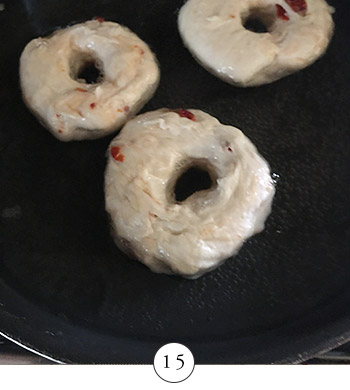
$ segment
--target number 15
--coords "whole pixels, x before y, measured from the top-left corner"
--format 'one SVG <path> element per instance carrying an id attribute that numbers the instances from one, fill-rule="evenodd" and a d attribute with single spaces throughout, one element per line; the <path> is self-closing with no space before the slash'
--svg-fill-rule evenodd
<path id="1" fill-rule="evenodd" d="M 179 370 L 183 368 L 184 364 L 184 363 L 183 359 L 180 358 L 184 356 L 183 354 L 179 354 L 178 356 L 177 354 L 177 359 L 175 359 L 181 362 L 181 366 L 175 370 Z M 169 368 L 168 363 L 168 355 L 163 356 L 165 357 L 166 363 L 165 368 Z"/>

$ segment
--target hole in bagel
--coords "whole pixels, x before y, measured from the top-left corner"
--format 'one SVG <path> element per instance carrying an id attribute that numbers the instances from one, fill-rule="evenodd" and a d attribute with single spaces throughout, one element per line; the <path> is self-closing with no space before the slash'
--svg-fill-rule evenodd
<path id="1" fill-rule="evenodd" d="M 176 202 L 183 202 L 195 193 L 213 188 L 215 185 L 217 177 L 213 167 L 209 165 L 209 163 L 201 160 L 197 160 L 185 165 L 185 167 L 180 170 L 181 173 L 176 178 L 172 193 L 174 198 Z"/>
<path id="2" fill-rule="evenodd" d="M 101 77 L 101 73 L 99 69 L 96 66 L 95 62 L 89 62 L 85 64 L 84 64 L 83 68 L 80 71 L 78 75 L 78 79 L 83 79 L 88 84 L 93 84 L 98 83 Z"/>
<path id="3" fill-rule="evenodd" d="M 258 33 L 264 33 L 268 32 L 268 31 L 265 25 L 260 19 L 251 17 L 247 19 L 244 24 L 244 28 L 253 32 Z"/>
<path id="4" fill-rule="evenodd" d="M 76 53 L 71 59 L 70 63 L 71 73 L 71 78 L 79 82 L 86 84 L 94 84 L 99 83 L 103 80 L 102 63 L 89 54 L 83 53 Z"/>
<path id="5" fill-rule="evenodd" d="M 244 28 L 255 33 L 267 33 L 270 31 L 271 27 L 274 22 L 276 18 L 275 7 L 262 7 L 260 8 L 252 8 L 247 12 L 241 15 L 242 23 Z"/>

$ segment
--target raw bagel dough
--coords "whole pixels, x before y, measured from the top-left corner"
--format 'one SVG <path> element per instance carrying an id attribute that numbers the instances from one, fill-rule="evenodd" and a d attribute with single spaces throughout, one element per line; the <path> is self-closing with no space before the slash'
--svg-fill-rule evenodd
<path id="1" fill-rule="evenodd" d="M 226 259 L 236 253 L 247 238 L 263 230 L 265 220 L 269 214 L 275 189 L 270 174 L 268 164 L 258 153 L 251 141 L 237 128 L 224 125 L 208 114 L 198 110 L 180 110 L 176 112 L 165 108 L 138 116 L 127 123 L 120 133 L 110 144 L 105 179 L 105 191 L 106 209 L 111 218 L 113 235 L 118 246 L 145 264 L 155 272 L 180 274 L 186 277 L 197 277 L 216 267 Z M 201 166 L 208 170 L 213 180 L 213 186 L 208 190 L 196 192 L 181 203 L 174 198 L 174 187 L 177 180 L 189 166 Z"/>
<path id="2" fill-rule="evenodd" d="M 301 69 L 311 64 L 325 52 L 333 33 L 332 8 L 323 0 L 189 0 L 181 9 L 178 20 L 179 30 L 185 45 L 205 68 L 221 79 L 233 85 L 246 87 L 255 86 L 272 82 Z M 267 26 L 268 32 L 259 34 L 243 28 L 245 21 L 250 17 L 259 19 Z"/>
<path id="3" fill-rule="evenodd" d="M 54 136 L 63 141 L 93 139 L 105 136 L 121 127 L 130 117 L 137 113 L 152 96 L 157 88 L 159 80 L 159 70 L 155 57 L 146 44 L 128 29 L 116 23 L 94 20 L 59 30 L 47 38 L 37 38 L 28 43 L 22 54 L 20 62 L 20 77 L 24 100 L 28 106 L 44 125 Z M 80 71 L 88 63 L 95 63 L 102 73 L 102 80 L 94 84 L 87 84 L 83 79 L 76 79 Z"/>

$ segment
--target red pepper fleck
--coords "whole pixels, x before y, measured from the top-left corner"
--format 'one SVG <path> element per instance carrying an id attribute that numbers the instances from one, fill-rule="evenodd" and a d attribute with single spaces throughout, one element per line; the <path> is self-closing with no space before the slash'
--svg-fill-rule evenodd
<path id="1" fill-rule="evenodd" d="M 145 52 L 140 46 L 136 45 L 134 45 L 134 48 L 139 49 L 141 55 L 144 55 L 145 53 Z"/>
<path id="2" fill-rule="evenodd" d="M 230 146 L 230 144 L 227 140 L 225 144 L 225 145 L 228 151 L 231 152 L 232 152 L 232 150 Z"/>
<path id="3" fill-rule="evenodd" d="M 121 109 L 116 110 L 119 112 L 123 112 L 123 110 Z"/>
<path id="4" fill-rule="evenodd" d="M 277 17 L 281 19 L 281 20 L 288 21 L 290 19 L 288 15 L 287 16 L 287 12 L 281 5 L 277 4 L 276 3 L 277 13 Z"/>
<path id="5" fill-rule="evenodd" d="M 235 15 L 232 14 L 228 16 L 230 16 L 230 18 L 235 18 Z"/>
<path id="6" fill-rule="evenodd" d="M 59 118 L 61 117 L 61 114 L 56 114 L 56 117 Z"/>
<path id="7" fill-rule="evenodd" d="M 177 109 L 176 111 L 179 116 L 182 117 L 187 118 L 193 121 L 196 121 L 195 115 L 192 113 L 184 109 Z"/>
<path id="8" fill-rule="evenodd" d="M 62 130 L 60 129 L 57 131 L 60 133 L 62 133 Z"/>
<path id="9" fill-rule="evenodd" d="M 96 102 L 95 104 L 94 102 L 90 104 L 90 108 L 93 109 L 96 107 Z"/>
<path id="10" fill-rule="evenodd" d="M 122 109 L 126 112 L 129 112 L 130 109 L 129 106 L 126 106 Z"/>
<path id="11" fill-rule="evenodd" d="M 84 89 L 77 87 L 79 88 L 76 88 L 77 91 L 82 92 L 88 92 L 88 90 Z"/>
<path id="12" fill-rule="evenodd" d="M 111 149 L 111 154 L 114 160 L 122 162 L 124 161 L 124 157 L 125 157 L 121 152 L 121 148 L 117 146 L 113 146 Z"/>
<path id="13" fill-rule="evenodd" d="M 106 20 L 102 17 L 96 17 L 96 20 L 101 23 L 105 21 Z"/>
<path id="14" fill-rule="evenodd" d="M 299 13 L 306 11 L 307 7 L 307 4 L 305 0 L 286 0 L 286 2 L 294 12 Z"/>

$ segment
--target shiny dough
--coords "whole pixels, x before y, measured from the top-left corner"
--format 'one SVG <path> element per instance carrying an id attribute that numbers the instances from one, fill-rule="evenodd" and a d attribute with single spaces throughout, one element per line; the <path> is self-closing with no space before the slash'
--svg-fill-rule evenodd
<path id="1" fill-rule="evenodd" d="M 188 0 L 180 11 L 178 22 L 179 30 L 185 45 L 205 68 L 221 79 L 231 84 L 244 87 L 255 86 L 272 82 L 301 69 L 311 64 L 325 52 L 333 33 L 332 8 L 323 0 Z M 260 19 L 267 26 L 268 32 L 259 34 L 244 28 L 244 23 L 250 17 Z"/>
<path id="2" fill-rule="evenodd" d="M 153 95 L 159 83 L 159 70 L 155 57 L 145 42 L 127 28 L 116 23 L 93 20 L 57 31 L 49 37 L 35 39 L 28 43 L 23 52 L 20 61 L 20 79 L 25 102 L 46 128 L 57 138 L 63 141 L 90 139 L 102 137 L 118 129 L 131 117 L 136 114 Z M 87 84 L 83 79 L 76 79 L 80 69 L 88 62 L 94 62 L 103 75 L 101 81 L 94 84 Z"/>
<path id="3" fill-rule="evenodd" d="M 113 236 L 117 245 L 124 251 L 145 264 L 154 272 L 182 275 L 191 278 L 195 278 L 216 267 L 229 257 L 236 254 L 246 239 L 263 230 L 265 221 L 270 212 L 275 190 L 266 161 L 260 156 L 252 142 L 237 128 L 221 124 L 217 119 L 199 110 L 175 111 L 162 109 L 138 116 L 127 123 L 120 133 L 109 145 L 107 167 L 105 173 L 105 192 L 106 210 L 110 216 Z M 177 202 L 174 196 L 174 186 L 181 174 L 191 166 L 200 166 L 210 173 L 213 183 L 210 189 L 196 192 L 182 202 Z"/>

